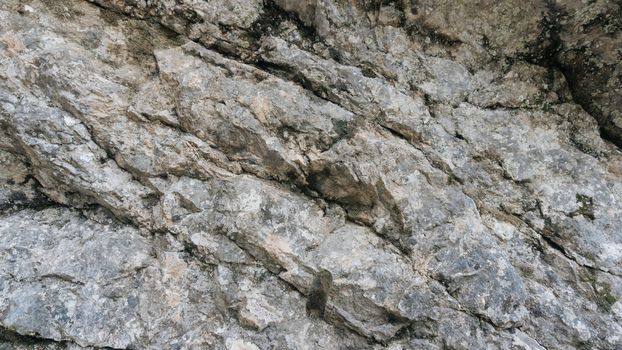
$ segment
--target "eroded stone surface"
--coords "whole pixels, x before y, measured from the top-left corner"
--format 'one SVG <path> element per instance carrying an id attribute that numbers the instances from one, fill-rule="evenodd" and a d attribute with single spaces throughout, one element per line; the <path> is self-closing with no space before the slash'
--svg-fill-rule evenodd
<path id="1" fill-rule="evenodd" d="M 619 5 L 613 2 L 483 1 L 189 1 L 73 1 L 5 0 L 0 8 L 0 334 L 0 349 L 150 348 L 282 349 L 617 349 L 622 347 L 622 156 L 620 149 L 620 46 Z"/>

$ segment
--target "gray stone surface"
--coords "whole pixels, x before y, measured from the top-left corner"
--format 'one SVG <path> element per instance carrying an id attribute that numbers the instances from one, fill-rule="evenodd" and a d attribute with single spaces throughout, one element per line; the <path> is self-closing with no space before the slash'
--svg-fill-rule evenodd
<path id="1" fill-rule="evenodd" d="M 0 0 L 0 349 L 526 349 L 622 349 L 622 122 L 621 87 L 622 37 L 620 4 L 612 1 L 384 1 L 98 0 L 86 1 Z"/>

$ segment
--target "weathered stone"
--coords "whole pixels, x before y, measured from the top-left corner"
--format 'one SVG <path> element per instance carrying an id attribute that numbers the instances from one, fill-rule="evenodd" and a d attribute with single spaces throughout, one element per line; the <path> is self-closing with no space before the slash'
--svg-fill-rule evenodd
<path id="1" fill-rule="evenodd" d="M 622 177 L 620 81 L 620 5 L 614 2 L 484 1 L 243 1 L 3 0 L 0 13 L 0 349 L 272 349 L 617 349 L 622 347 Z"/>

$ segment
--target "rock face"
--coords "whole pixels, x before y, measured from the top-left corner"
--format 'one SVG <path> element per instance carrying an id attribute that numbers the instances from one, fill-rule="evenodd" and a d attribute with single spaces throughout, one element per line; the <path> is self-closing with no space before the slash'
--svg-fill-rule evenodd
<path id="1" fill-rule="evenodd" d="M 622 4 L 614 1 L 514 1 L 176 0 L 94 0 L 88 1 L 0 0 L 0 349 L 418 349 L 622 349 L 622 95 Z"/>

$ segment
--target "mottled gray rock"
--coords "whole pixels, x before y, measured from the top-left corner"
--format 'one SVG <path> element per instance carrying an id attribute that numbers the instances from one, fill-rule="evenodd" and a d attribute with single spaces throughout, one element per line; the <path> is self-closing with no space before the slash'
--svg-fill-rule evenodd
<path id="1" fill-rule="evenodd" d="M 3 0 L 0 9 L 0 349 L 438 349 L 622 349 L 622 153 L 620 149 L 620 5 L 614 2 L 484 1 L 217 1 Z"/>

